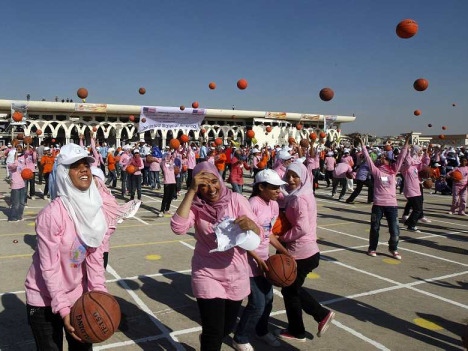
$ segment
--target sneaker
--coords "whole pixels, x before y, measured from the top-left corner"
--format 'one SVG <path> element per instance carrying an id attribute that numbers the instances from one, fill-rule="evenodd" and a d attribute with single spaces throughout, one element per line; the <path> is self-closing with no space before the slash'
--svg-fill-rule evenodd
<path id="1" fill-rule="evenodd" d="M 254 349 L 250 343 L 239 344 L 237 343 L 233 340 L 233 347 L 235 350 L 242 351 L 254 351 Z"/>
<path id="2" fill-rule="evenodd" d="M 367 252 L 367 255 L 372 257 L 376 257 L 377 255 L 376 251 L 371 250 Z"/>
<path id="3" fill-rule="evenodd" d="M 402 258 L 398 251 L 393 251 L 389 250 L 389 251 L 393 258 L 397 260 L 401 260 Z"/>
<path id="4" fill-rule="evenodd" d="M 403 222 L 407 222 L 405 221 L 409 218 L 407 217 L 409 216 L 403 215 L 401 221 Z"/>
<path id="5" fill-rule="evenodd" d="M 458 213 L 458 215 L 465 216 L 466 216 L 468 215 L 464 212 L 460 212 L 462 213 Z"/>
<path id="6" fill-rule="evenodd" d="M 159 212 L 158 216 L 160 217 L 164 217 L 164 213 L 163 212 Z"/>
<path id="7" fill-rule="evenodd" d="M 164 215 L 168 215 L 171 216 L 174 214 L 172 212 L 168 211 L 164 211 Z"/>
<path id="8" fill-rule="evenodd" d="M 351 204 L 355 204 L 355 201 L 349 201 L 349 199 L 345 201 L 346 203 Z"/>
<path id="9" fill-rule="evenodd" d="M 449 211 L 448 214 L 451 215 L 454 213 L 451 211 Z"/>
<path id="10" fill-rule="evenodd" d="M 425 217 L 422 218 L 418 220 L 421 222 L 424 223 L 429 223 L 433 222 Z"/>
<path id="11" fill-rule="evenodd" d="M 301 338 L 296 337 L 289 333 L 287 329 L 281 329 L 283 330 L 279 330 L 277 337 L 284 340 L 292 340 L 300 342 L 306 342 L 307 339 L 305 337 Z"/>
<path id="12" fill-rule="evenodd" d="M 318 327 L 318 331 L 317 336 L 320 337 L 324 334 L 330 325 L 335 316 L 335 313 L 332 311 L 330 311 L 324 319 L 319 323 Z"/>
<path id="13" fill-rule="evenodd" d="M 422 232 L 416 227 L 407 227 L 407 230 L 411 232 L 415 232 L 420 233 Z"/>
<path id="14" fill-rule="evenodd" d="M 281 346 L 281 344 L 277 338 L 271 333 L 268 333 L 262 336 L 257 336 L 258 338 L 268 345 L 273 347 L 277 347 Z"/>

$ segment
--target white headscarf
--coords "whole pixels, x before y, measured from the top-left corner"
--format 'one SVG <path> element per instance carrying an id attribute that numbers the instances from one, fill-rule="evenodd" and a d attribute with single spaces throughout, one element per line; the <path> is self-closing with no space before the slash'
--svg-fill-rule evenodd
<path id="1" fill-rule="evenodd" d="M 301 186 L 296 188 L 291 192 L 286 195 L 284 201 L 287 208 L 289 203 L 293 198 L 301 196 L 309 196 L 313 198 L 313 183 L 308 171 L 306 167 L 301 163 L 296 162 L 292 162 L 287 168 L 283 180 L 287 181 L 286 180 L 287 175 L 287 171 L 291 170 L 296 173 L 299 177 L 301 182 Z"/>
<path id="2" fill-rule="evenodd" d="M 81 191 L 74 186 L 69 176 L 70 164 L 62 164 L 62 162 L 68 163 L 66 152 L 70 152 L 70 148 L 63 150 L 68 144 L 61 148 L 62 149 L 55 168 L 55 182 L 57 195 L 65 206 L 75 225 L 76 232 L 85 245 L 92 247 L 98 247 L 101 245 L 108 228 L 106 219 L 102 209 L 103 201 L 93 180 L 91 185 L 86 191 Z M 87 157 L 86 152 L 84 152 L 84 158 Z M 76 155 L 72 156 L 76 159 Z"/>

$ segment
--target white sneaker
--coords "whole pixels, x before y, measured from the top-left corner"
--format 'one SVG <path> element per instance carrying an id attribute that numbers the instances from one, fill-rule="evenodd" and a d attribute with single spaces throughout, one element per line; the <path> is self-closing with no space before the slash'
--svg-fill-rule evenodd
<path id="1" fill-rule="evenodd" d="M 164 217 L 164 213 L 163 212 L 159 212 L 158 216 L 160 217 Z"/>
<path id="2" fill-rule="evenodd" d="M 239 344 L 237 343 L 233 340 L 233 346 L 235 350 L 242 351 L 254 351 L 254 349 L 250 343 Z"/>
<path id="3" fill-rule="evenodd" d="M 258 338 L 268 345 L 273 347 L 277 347 L 281 346 L 281 344 L 279 340 L 271 333 L 268 333 L 262 336 L 257 336 Z"/>
<path id="4" fill-rule="evenodd" d="M 421 222 L 424 223 L 429 223 L 433 222 L 425 217 L 422 218 L 418 220 Z"/>

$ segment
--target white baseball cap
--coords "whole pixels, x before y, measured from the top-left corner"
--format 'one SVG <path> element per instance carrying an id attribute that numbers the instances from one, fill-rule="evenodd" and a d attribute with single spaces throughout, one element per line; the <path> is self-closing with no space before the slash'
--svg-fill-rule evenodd
<path id="1" fill-rule="evenodd" d="M 288 152 L 283 150 L 278 153 L 278 157 L 282 160 L 288 160 L 292 158 L 292 155 Z"/>
<path id="2" fill-rule="evenodd" d="M 251 153 L 255 154 L 253 153 L 258 153 L 261 151 L 256 148 L 253 149 L 252 149 Z"/>
<path id="3" fill-rule="evenodd" d="M 277 185 L 278 186 L 286 184 L 280 177 L 277 172 L 274 171 L 270 169 L 266 169 L 261 171 L 256 174 L 255 179 L 255 184 L 267 182 L 266 183 L 273 185 Z"/>
<path id="4" fill-rule="evenodd" d="M 57 157 L 57 164 L 70 165 L 84 158 L 86 159 L 89 164 L 96 162 L 94 158 L 88 155 L 87 151 L 78 145 L 73 143 L 69 143 L 61 147 L 59 155 Z"/>

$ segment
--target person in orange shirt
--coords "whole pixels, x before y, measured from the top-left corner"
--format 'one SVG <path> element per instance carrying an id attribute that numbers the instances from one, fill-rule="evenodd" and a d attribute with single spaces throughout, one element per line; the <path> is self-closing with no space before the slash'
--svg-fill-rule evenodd
<path id="1" fill-rule="evenodd" d="M 41 164 L 43 168 L 43 174 L 45 182 L 45 186 L 43 194 L 43 198 L 47 197 L 51 197 L 49 195 L 49 179 L 50 175 L 52 172 L 55 160 L 55 156 L 52 153 L 50 147 L 44 147 L 44 154 L 41 159 Z"/>
<path id="2" fill-rule="evenodd" d="M 219 147 L 216 152 L 215 157 L 215 163 L 214 161 L 216 168 L 217 168 L 220 175 L 222 177 L 226 165 L 227 157 L 223 149 L 225 149 L 223 147 Z"/>
<path id="3" fill-rule="evenodd" d="M 106 160 L 107 160 L 108 171 L 107 178 L 107 179 L 105 183 L 107 187 L 108 186 L 112 183 L 112 187 L 115 188 L 117 183 L 116 164 L 116 159 L 114 155 L 115 149 L 113 148 L 109 148 Z"/>

